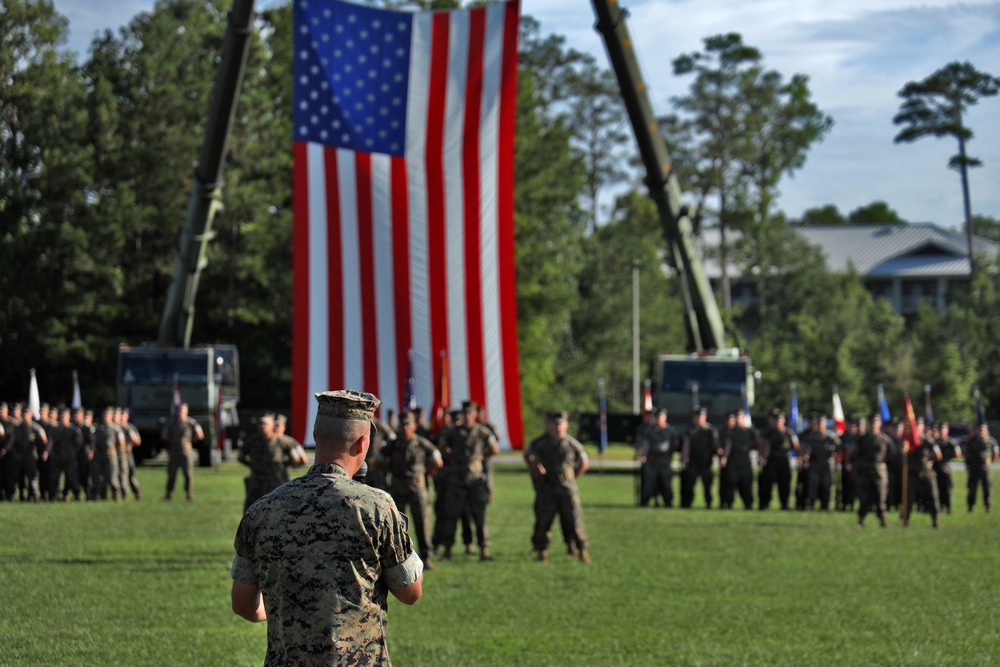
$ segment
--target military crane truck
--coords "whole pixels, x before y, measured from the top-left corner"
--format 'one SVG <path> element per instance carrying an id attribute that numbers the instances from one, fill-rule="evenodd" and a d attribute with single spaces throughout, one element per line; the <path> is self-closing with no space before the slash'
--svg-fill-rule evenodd
<path id="1" fill-rule="evenodd" d="M 222 210 L 221 193 L 225 154 L 246 67 L 254 18 L 254 0 L 235 0 L 228 16 L 228 26 L 213 88 L 199 161 L 196 167 L 184 225 L 181 232 L 174 272 L 162 314 L 157 341 L 134 346 L 123 344 L 119 346 L 117 365 L 117 399 L 120 405 L 131 407 L 134 422 L 143 434 L 143 444 L 137 458 L 153 455 L 160 447 L 159 431 L 171 412 L 175 386 L 191 413 L 204 427 L 206 439 L 199 447 L 201 465 L 209 465 L 209 443 L 216 443 L 219 415 L 224 413 L 228 424 L 237 424 L 236 409 L 239 399 L 239 355 L 235 346 L 223 343 L 192 345 L 191 340 L 196 298 L 201 272 L 207 264 L 207 247 L 214 235 L 212 228 L 215 216 Z"/>
<path id="2" fill-rule="evenodd" d="M 682 192 L 643 82 L 625 20 L 625 12 L 612 0 L 592 0 L 597 20 L 595 28 L 602 35 L 631 123 L 646 173 L 645 184 L 657 210 L 662 226 L 668 262 L 677 273 L 685 306 L 685 324 L 689 345 L 688 354 L 661 354 L 655 393 L 655 403 L 683 421 L 694 407 L 705 407 L 712 423 L 721 423 L 728 412 L 744 407 L 751 408 L 754 400 L 754 372 L 749 356 L 728 345 L 718 306 L 695 244 L 692 223 L 693 213 L 682 200 Z M 611 427 L 630 441 L 639 416 L 609 415 L 609 436 L 615 437 Z M 597 415 L 587 414 L 581 420 L 581 436 L 592 441 Z"/>

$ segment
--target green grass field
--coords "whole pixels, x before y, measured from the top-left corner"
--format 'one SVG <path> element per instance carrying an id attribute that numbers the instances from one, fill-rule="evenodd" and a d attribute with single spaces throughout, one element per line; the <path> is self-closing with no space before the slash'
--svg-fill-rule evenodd
<path id="1" fill-rule="evenodd" d="M 909 529 L 854 529 L 855 517 L 847 514 L 641 509 L 633 507 L 633 481 L 629 475 L 591 472 L 580 483 L 593 563 L 585 566 L 556 547 L 548 564 L 529 559 L 532 495 L 528 476 L 518 467 L 497 467 L 495 500 L 489 514 L 495 562 L 462 556 L 426 574 L 423 599 L 413 608 L 390 601 L 389 650 L 396 666 L 451 665 L 1000 665 L 1000 627 L 995 610 L 1000 599 L 1000 517 L 963 511 L 942 518 L 942 529 L 934 531 L 926 515 L 914 516 Z M 228 462 L 218 470 L 196 469 L 196 502 L 161 501 L 165 469 L 145 466 L 139 473 L 147 497 L 140 503 L 0 504 L 0 665 L 261 665 L 266 641 L 265 625 L 247 623 L 229 611 L 231 542 L 242 508 L 242 467 Z M 960 469 L 956 491 L 965 483 Z"/>

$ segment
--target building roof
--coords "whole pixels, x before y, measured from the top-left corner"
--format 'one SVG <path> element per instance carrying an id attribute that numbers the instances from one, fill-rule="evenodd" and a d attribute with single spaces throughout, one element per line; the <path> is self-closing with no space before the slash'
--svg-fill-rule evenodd
<path id="1" fill-rule="evenodd" d="M 825 257 L 827 266 L 832 271 L 846 271 L 852 267 L 860 275 L 871 278 L 910 277 L 929 277 L 956 278 L 970 276 L 970 264 L 967 252 L 967 240 L 964 234 L 932 223 L 892 224 L 797 225 L 789 227 L 812 245 L 819 247 Z M 981 237 L 973 237 L 976 252 L 997 256 L 998 244 Z M 712 247 L 718 244 L 719 235 L 717 230 L 706 230 L 698 240 L 703 247 Z M 718 278 L 721 274 L 718 260 L 706 257 L 705 268 L 711 278 Z M 741 273 L 731 265 L 729 274 L 735 278 Z"/>

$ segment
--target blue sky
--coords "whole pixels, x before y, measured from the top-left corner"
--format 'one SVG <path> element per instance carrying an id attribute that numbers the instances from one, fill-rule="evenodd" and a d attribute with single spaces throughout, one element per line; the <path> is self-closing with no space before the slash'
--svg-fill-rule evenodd
<path id="1" fill-rule="evenodd" d="M 678 54 L 701 50 L 703 37 L 726 32 L 741 32 L 744 42 L 762 50 L 765 65 L 786 75 L 807 74 L 815 102 L 836 124 L 823 142 L 813 147 L 802 170 L 782 182 L 778 206 L 793 218 L 809 208 L 835 203 L 843 213 L 876 200 L 885 201 L 906 220 L 956 227 L 962 223 L 962 200 L 958 173 L 947 168 L 948 159 L 958 151 L 955 140 L 926 138 L 911 144 L 893 144 L 898 128 L 891 123 L 901 101 L 896 92 L 908 81 L 922 79 L 952 60 L 969 61 L 979 69 L 1000 77 L 1000 2 L 920 0 L 622 0 L 630 12 L 629 25 L 650 89 L 652 103 L 659 113 L 670 111 L 670 97 L 684 94 L 690 79 L 673 76 L 670 63 Z M 973 212 L 1000 218 L 1000 95 L 983 100 L 968 113 L 968 124 L 976 133 L 967 150 L 985 164 L 970 173 Z M 55 8 L 70 20 L 69 48 L 84 56 L 95 33 L 127 24 L 135 14 L 152 9 L 152 0 L 55 0 Z M 522 12 L 540 20 L 543 31 L 563 34 L 571 47 L 594 54 L 601 63 L 607 63 L 602 40 L 593 29 L 594 15 L 588 0 L 522 0 Z M 258 8 L 279 4 L 273 0 L 258 0 Z"/>

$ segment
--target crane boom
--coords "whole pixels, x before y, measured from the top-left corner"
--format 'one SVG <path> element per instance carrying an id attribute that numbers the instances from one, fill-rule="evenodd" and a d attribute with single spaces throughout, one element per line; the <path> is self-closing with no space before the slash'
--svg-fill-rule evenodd
<path id="1" fill-rule="evenodd" d="M 190 347 L 196 298 L 201 272 L 207 264 L 207 245 L 214 235 L 212 228 L 215 215 L 222 209 L 221 197 L 222 174 L 226 150 L 246 67 L 254 18 L 254 0 L 235 0 L 228 16 L 228 24 L 220 63 L 217 72 L 199 161 L 196 168 L 184 226 L 181 233 L 176 264 L 161 319 L 158 340 L 160 346 Z"/>
<path id="2" fill-rule="evenodd" d="M 692 351 L 701 352 L 725 349 L 727 345 L 724 328 L 715 297 L 695 246 L 690 213 L 682 201 L 679 181 L 671 167 L 669 155 L 648 97 L 625 21 L 625 12 L 612 0 L 592 0 L 597 18 L 596 29 L 603 37 L 633 129 L 647 175 L 645 182 L 658 211 L 671 260 L 680 277 L 685 301 L 687 330 Z"/>

